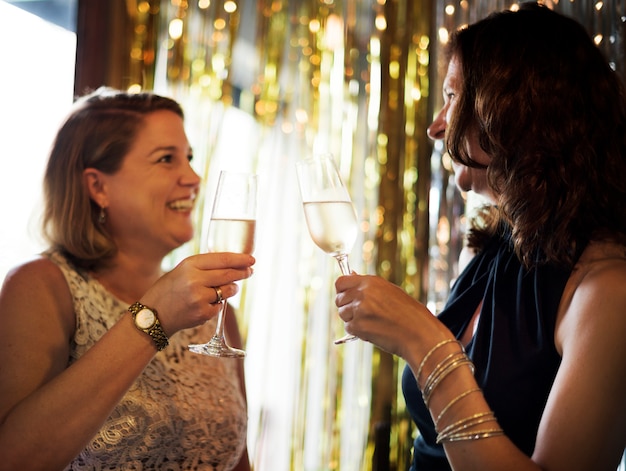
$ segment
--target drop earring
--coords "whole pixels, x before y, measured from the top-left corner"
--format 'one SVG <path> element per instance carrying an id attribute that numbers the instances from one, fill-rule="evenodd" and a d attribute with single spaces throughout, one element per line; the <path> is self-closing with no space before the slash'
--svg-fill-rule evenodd
<path id="1" fill-rule="evenodd" d="M 100 210 L 98 218 L 98 223 L 102 225 L 106 222 L 106 214 L 105 209 L 104 207 L 100 207 Z"/>

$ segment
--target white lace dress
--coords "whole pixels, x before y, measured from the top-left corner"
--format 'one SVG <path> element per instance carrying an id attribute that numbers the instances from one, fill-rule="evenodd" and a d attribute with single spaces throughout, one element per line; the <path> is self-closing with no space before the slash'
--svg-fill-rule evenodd
<path id="1" fill-rule="evenodd" d="M 156 355 L 117 406 L 87 447 L 73 461 L 65 470 L 156 470 L 163 471 L 186 470 L 229 470 L 238 463 L 246 440 L 247 410 L 239 386 L 237 371 L 237 359 L 218 359 L 190 353 L 187 344 L 207 340 L 214 327 L 214 322 L 208 322 L 201 333 L 193 330 L 179 332 L 170 339 L 170 346 Z M 114 297 L 97 280 L 77 270 L 59 253 L 47 253 L 48 257 L 62 269 L 72 293 L 76 318 L 76 332 L 72 343 L 69 364 L 77 360 L 109 330 L 124 313 L 128 305 Z"/>

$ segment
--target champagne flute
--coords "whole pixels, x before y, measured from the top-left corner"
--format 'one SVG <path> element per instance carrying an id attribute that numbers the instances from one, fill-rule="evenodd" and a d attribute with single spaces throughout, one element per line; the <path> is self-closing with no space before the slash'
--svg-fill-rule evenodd
<path id="1" fill-rule="evenodd" d="M 254 238 L 256 217 L 257 176 L 253 174 L 227 171 L 221 171 L 219 178 L 208 231 L 208 252 L 230 252 L 252 254 L 254 247 Z M 240 358 L 245 357 L 245 351 L 231 347 L 227 344 L 224 334 L 224 321 L 227 304 L 226 300 L 221 300 L 220 305 L 220 310 L 218 315 L 216 331 L 210 341 L 204 344 L 189 345 L 189 350 L 196 353 L 217 357 L 223 357 Z"/>
<path id="2" fill-rule="evenodd" d="M 342 180 L 337 167 L 331 154 L 319 154 L 296 163 L 297 173 L 307 226 L 311 237 L 315 244 L 324 251 L 337 259 L 342 274 L 347 275 L 351 274 L 348 257 L 356 239 L 358 227 L 355 210 L 348 191 Z M 333 342 L 336 344 L 341 344 L 358 338 L 349 334 Z"/>

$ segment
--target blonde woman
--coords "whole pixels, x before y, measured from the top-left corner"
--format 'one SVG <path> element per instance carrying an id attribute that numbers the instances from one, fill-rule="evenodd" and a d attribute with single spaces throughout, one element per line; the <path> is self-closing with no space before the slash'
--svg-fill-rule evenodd
<path id="1" fill-rule="evenodd" d="M 214 359 L 189 352 L 186 345 L 211 337 L 218 308 L 215 302 L 237 293 L 236 281 L 251 276 L 254 259 L 246 254 L 202 254 L 187 258 L 169 273 L 162 273 L 162 261 L 167 254 L 193 237 L 192 213 L 201 180 L 191 167 L 192 152 L 183 127 L 183 111 L 175 101 L 149 93 L 131 94 L 103 89 L 80 99 L 58 133 L 46 168 L 44 226 L 51 248 L 40 257 L 14 269 L 6 278 L 0 298 L 0 470 L 154 469 L 250 470 L 246 444 L 247 417 L 242 362 L 235 359 Z M 240 345 L 238 329 L 231 312 L 227 328 L 231 344 Z"/>

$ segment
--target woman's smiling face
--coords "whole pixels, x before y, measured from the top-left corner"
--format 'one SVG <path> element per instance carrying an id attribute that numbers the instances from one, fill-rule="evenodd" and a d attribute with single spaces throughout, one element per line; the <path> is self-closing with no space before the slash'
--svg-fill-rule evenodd
<path id="1" fill-rule="evenodd" d="M 184 129 L 182 118 L 172 111 L 155 111 L 146 116 L 130 150 L 123 160 L 121 168 L 112 175 L 102 175 L 107 197 L 107 225 L 121 250 L 131 244 L 135 250 L 137 243 L 165 254 L 192 239 L 194 231 L 191 215 L 201 180 L 190 165 L 192 154 Z"/>

